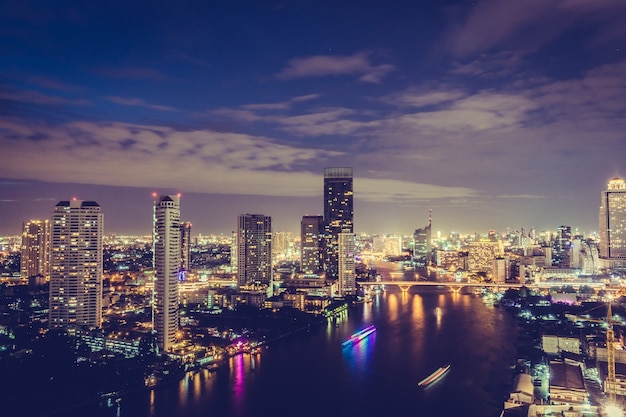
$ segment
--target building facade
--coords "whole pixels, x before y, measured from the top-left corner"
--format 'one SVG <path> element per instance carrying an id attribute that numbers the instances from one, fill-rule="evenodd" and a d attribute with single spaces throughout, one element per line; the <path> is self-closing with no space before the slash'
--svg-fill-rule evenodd
<path id="1" fill-rule="evenodd" d="M 354 233 L 340 233 L 338 236 L 338 294 L 341 297 L 348 295 L 354 295 L 356 292 L 355 256 L 355 237 Z"/>
<path id="2" fill-rule="evenodd" d="M 49 327 L 66 329 L 73 331 L 81 327 L 98 328 L 102 326 L 102 280 L 103 258 L 103 214 L 100 206 L 95 201 L 84 201 L 75 199 L 70 201 L 61 201 L 55 206 L 51 221 L 50 260 Z"/>
<path id="3" fill-rule="evenodd" d="M 184 280 L 188 272 L 191 271 L 191 232 L 192 222 L 181 222 L 180 225 L 181 259 L 179 276 L 181 280 Z"/>
<path id="4" fill-rule="evenodd" d="M 176 341 L 176 334 L 179 328 L 179 272 L 181 265 L 180 196 L 176 195 L 166 195 L 164 196 L 155 196 L 153 211 L 153 259 L 155 275 L 155 287 L 153 309 L 154 327 L 157 337 L 157 344 L 160 351 L 171 351 Z"/>
<path id="5" fill-rule="evenodd" d="M 432 263 L 432 249 L 431 245 L 432 239 L 432 224 L 430 218 L 428 224 L 428 225 L 423 228 L 416 229 L 414 232 L 413 239 L 414 246 L 413 254 L 414 262 L 419 266 L 425 266 Z"/>
<path id="6" fill-rule="evenodd" d="M 600 237 L 599 250 L 599 255 L 604 267 L 614 269 L 626 269 L 626 182 L 621 178 L 614 178 L 608 183 L 607 190 L 603 191 L 601 201 L 599 219 L 599 233 Z"/>
<path id="7" fill-rule="evenodd" d="M 49 250 L 50 224 L 49 220 L 31 220 L 23 224 L 22 242 L 21 249 L 21 262 L 20 267 L 22 279 L 27 279 L 31 277 L 40 276 L 44 278 L 49 278 Z"/>
<path id="8" fill-rule="evenodd" d="M 259 285 L 270 286 L 272 282 L 272 238 L 271 217 L 260 214 L 241 214 L 238 220 L 238 255 L 237 284 L 240 289 L 242 286 Z"/>
<path id="9" fill-rule="evenodd" d="M 339 278 L 339 235 L 342 233 L 353 233 L 353 171 L 351 167 L 330 167 L 324 169 L 324 232 L 325 254 L 324 269 L 326 274 L 326 278 L 330 280 L 335 280 Z"/>
<path id="10" fill-rule="evenodd" d="M 323 246 L 324 228 L 323 217 L 318 215 L 314 216 L 305 215 L 302 219 L 301 224 L 301 271 L 306 276 L 319 276 L 323 269 Z"/>

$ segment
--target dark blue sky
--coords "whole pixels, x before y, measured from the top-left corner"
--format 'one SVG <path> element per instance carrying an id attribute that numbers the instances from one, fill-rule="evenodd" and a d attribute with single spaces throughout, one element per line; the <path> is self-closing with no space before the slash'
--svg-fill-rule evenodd
<path id="1" fill-rule="evenodd" d="M 106 232 L 150 233 L 152 192 L 182 192 L 182 217 L 194 223 L 194 233 L 227 233 L 235 227 L 238 213 L 262 213 L 273 217 L 275 230 L 298 231 L 301 215 L 322 213 L 322 173 L 325 166 L 353 166 L 355 177 L 355 231 L 378 233 L 407 233 L 425 224 L 431 207 L 435 230 L 467 232 L 524 228 L 553 229 L 564 223 L 588 233 L 596 229 L 600 192 L 612 176 L 626 176 L 626 4 L 622 1 L 534 0 L 343 2 L 319 1 L 133 1 L 79 2 L 20 1 L 0 3 L 0 234 L 18 233 L 24 220 L 49 217 L 55 202 L 72 197 L 98 201 L 104 208 Z"/>

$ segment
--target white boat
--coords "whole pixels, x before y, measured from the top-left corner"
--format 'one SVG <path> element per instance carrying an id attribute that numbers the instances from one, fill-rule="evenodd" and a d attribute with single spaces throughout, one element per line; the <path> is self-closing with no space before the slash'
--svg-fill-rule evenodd
<path id="1" fill-rule="evenodd" d="M 451 365 L 449 363 L 447 366 L 438 368 L 438 369 L 428 376 L 419 382 L 418 381 L 418 386 L 426 386 L 438 380 L 439 379 L 450 369 Z"/>

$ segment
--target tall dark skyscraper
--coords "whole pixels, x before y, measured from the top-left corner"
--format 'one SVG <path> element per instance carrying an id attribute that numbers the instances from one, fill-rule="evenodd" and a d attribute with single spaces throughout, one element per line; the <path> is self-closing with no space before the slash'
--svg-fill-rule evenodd
<path id="1" fill-rule="evenodd" d="M 62 201 L 55 206 L 51 222 L 49 321 L 50 328 L 64 328 L 72 331 L 83 326 L 101 328 L 102 319 L 103 221 L 103 214 L 99 205 L 93 201 L 76 200 Z"/>
<path id="2" fill-rule="evenodd" d="M 607 190 L 602 192 L 599 220 L 599 233 L 600 237 L 599 248 L 599 254 L 605 268 L 618 269 L 626 269 L 626 182 L 621 178 L 614 178 L 608 183 Z"/>
<path id="3" fill-rule="evenodd" d="M 322 216 L 311 216 L 307 215 L 302 217 L 301 226 L 301 270 L 304 275 L 318 275 L 323 269 L 323 253 L 324 225 Z"/>
<path id="4" fill-rule="evenodd" d="M 326 273 L 326 278 L 330 280 L 335 280 L 339 278 L 339 234 L 344 233 L 353 233 L 353 171 L 351 167 L 329 167 L 324 169 L 324 224 L 325 254 L 324 269 Z"/>
<path id="5" fill-rule="evenodd" d="M 414 253 L 413 258 L 417 265 L 422 267 L 427 265 L 431 262 L 432 254 L 431 241 L 432 243 L 432 223 L 430 215 L 429 218 L 428 225 L 423 228 L 416 229 L 413 236 L 414 244 Z"/>
<path id="6" fill-rule="evenodd" d="M 553 243 L 552 259 L 553 265 L 565 268 L 570 268 L 570 252 L 572 236 L 571 231 L 571 227 L 566 225 L 562 225 L 558 227 L 556 237 Z"/>
<path id="7" fill-rule="evenodd" d="M 272 240 L 271 217 L 260 214 L 243 214 L 239 216 L 237 239 L 238 243 L 238 262 L 237 281 L 238 287 L 254 284 L 271 285 L 272 279 Z"/>

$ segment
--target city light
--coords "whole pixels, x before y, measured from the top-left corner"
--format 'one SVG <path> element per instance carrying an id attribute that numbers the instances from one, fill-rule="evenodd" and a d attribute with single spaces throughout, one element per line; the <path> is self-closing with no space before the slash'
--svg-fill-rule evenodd
<path id="1" fill-rule="evenodd" d="M 624 417 L 624 410 L 619 404 L 615 403 L 607 403 L 603 406 L 603 410 L 607 417 Z"/>

